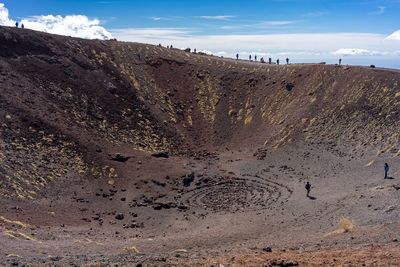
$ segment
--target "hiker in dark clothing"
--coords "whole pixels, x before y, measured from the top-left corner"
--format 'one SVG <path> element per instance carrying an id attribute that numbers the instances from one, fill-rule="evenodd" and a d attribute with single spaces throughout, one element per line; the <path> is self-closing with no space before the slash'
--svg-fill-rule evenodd
<path id="1" fill-rule="evenodd" d="M 311 188 L 311 184 L 307 181 L 305 185 L 306 192 L 307 190 L 306 196 L 309 197 L 309 195 Z"/>
<path id="2" fill-rule="evenodd" d="M 388 176 L 389 166 L 386 162 L 384 165 L 384 179 L 388 179 Z"/>
<path id="3" fill-rule="evenodd" d="M 237 52 L 236 56 L 236 60 L 240 59 L 239 58 L 239 54 Z"/>
<path id="4" fill-rule="evenodd" d="M 339 61 L 339 65 L 343 64 L 342 63 L 342 59 L 340 57 Z"/>
<path id="5" fill-rule="evenodd" d="M 269 64 L 272 64 L 272 58 L 269 58 Z"/>
<path id="6" fill-rule="evenodd" d="M 21 28 L 24 29 L 24 24 L 21 24 Z"/>
<path id="7" fill-rule="evenodd" d="M 279 59 L 277 59 L 277 65 L 279 65 Z"/>
<path id="8" fill-rule="evenodd" d="M 289 64 L 289 58 L 286 58 L 286 63 Z"/>
<path id="9" fill-rule="evenodd" d="M 18 28 L 19 24 L 17 21 L 15 24 L 16 28 Z"/>
<path id="10" fill-rule="evenodd" d="M 252 56 L 250 54 L 249 56 L 249 61 L 253 60 L 252 59 Z"/>
<path id="11" fill-rule="evenodd" d="M 255 61 L 257 61 L 257 55 L 255 55 L 254 59 L 255 57 Z"/>

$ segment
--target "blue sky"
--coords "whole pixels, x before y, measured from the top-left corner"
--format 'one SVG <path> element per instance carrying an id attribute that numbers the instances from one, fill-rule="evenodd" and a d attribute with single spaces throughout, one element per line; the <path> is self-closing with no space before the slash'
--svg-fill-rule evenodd
<path id="1" fill-rule="evenodd" d="M 53 0 L 2 0 L 14 18 L 22 18 L 35 15 L 55 14 L 59 15 L 82 14 L 100 19 L 108 28 L 151 27 L 190 27 L 195 28 L 201 33 L 211 34 L 216 33 L 248 33 L 261 32 L 270 33 L 283 32 L 370 32 L 388 34 L 400 29 L 400 0 L 265 0 L 246 1 L 242 0 L 208 0 L 198 1 L 164 0 L 139 1 L 125 0 L 71 0 L 67 1 Z M 280 27 L 273 27 L 261 29 L 253 28 L 242 29 L 234 28 L 219 29 L 224 26 L 256 25 L 265 21 L 280 21 L 293 22 L 293 24 Z M 212 16 L 232 16 L 225 19 L 212 19 Z M 209 16 L 208 20 L 203 17 Z"/>
<path id="2" fill-rule="evenodd" d="M 181 48 L 198 46 L 197 49 L 223 56 L 233 56 L 237 51 L 246 58 L 250 52 L 262 56 L 282 57 L 289 56 L 296 61 L 325 61 L 332 62 L 343 56 L 349 64 L 368 64 L 377 62 L 383 66 L 400 68 L 400 27 L 400 0 L 255 0 L 251 1 L 231 0 L 213 1 L 209 0 L 197 1 L 162 0 L 142 1 L 116 0 L 71 0 L 67 1 L 35 0 L 0 0 L 9 11 L 10 20 L 24 20 L 33 28 L 51 32 L 46 27 L 38 28 L 31 22 L 45 15 L 83 15 L 88 17 L 88 21 L 95 19 L 99 20 L 97 27 L 102 27 L 115 37 L 121 40 L 151 43 L 173 44 Z"/>

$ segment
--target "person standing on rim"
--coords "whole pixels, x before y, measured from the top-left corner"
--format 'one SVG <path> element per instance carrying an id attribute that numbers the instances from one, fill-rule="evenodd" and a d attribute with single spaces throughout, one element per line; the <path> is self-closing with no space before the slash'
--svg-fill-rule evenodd
<path id="1" fill-rule="evenodd" d="M 239 58 L 239 54 L 237 52 L 236 56 L 236 60 L 240 59 Z"/>
<path id="2" fill-rule="evenodd" d="M 311 184 L 307 181 L 305 185 L 305 187 L 307 194 L 306 192 L 306 197 L 309 197 L 310 192 L 311 188 Z"/>
<path id="3" fill-rule="evenodd" d="M 388 179 L 389 178 L 388 175 L 389 167 L 388 163 L 385 163 L 384 166 L 384 179 Z"/>

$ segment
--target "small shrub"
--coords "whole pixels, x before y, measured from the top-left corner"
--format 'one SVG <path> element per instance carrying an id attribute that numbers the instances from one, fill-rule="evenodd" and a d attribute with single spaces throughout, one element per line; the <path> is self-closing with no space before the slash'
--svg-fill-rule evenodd
<path id="1" fill-rule="evenodd" d="M 354 230 L 355 228 L 355 223 L 351 220 L 350 219 L 343 216 L 343 217 L 340 218 L 339 224 L 339 228 L 343 230 L 345 232 L 350 232 Z"/>
<path id="2" fill-rule="evenodd" d="M 139 253 L 139 251 L 136 247 L 132 246 L 133 247 L 127 247 L 123 249 L 128 253 L 133 253 L 131 254 Z"/>

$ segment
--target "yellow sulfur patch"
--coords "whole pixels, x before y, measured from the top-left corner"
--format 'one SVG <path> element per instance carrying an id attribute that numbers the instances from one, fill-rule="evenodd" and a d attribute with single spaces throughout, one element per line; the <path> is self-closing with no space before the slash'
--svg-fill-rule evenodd
<path id="1" fill-rule="evenodd" d="M 129 253 L 139 253 L 139 251 L 136 247 L 132 246 L 133 247 L 128 247 L 124 248 L 125 251 Z"/>
<path id="2" fill-rule="evenodd" d="M 0 216 L 0 220 L 6 223 L 11 224 L 17 225 L 23 228 L 26 228 L 30 226 L 29 224 L 25 223 L 15 220 L 16 221 L 10 220 L 2 216 Z"/>
<path id="3" fill-rule="evenodd" d="M 375 160 L 370 161 L 368 164 L 364 165 L 367 167 L 372 166 L 375 162 Z"/>

